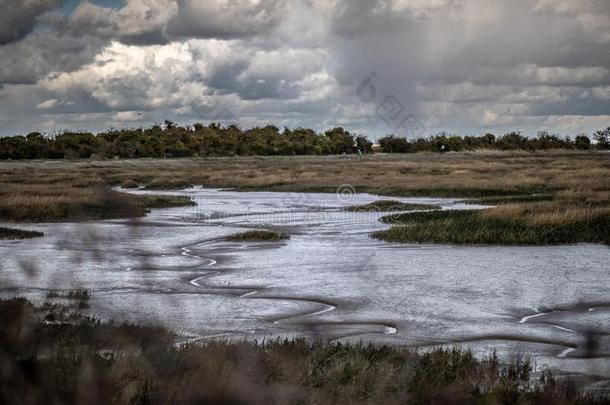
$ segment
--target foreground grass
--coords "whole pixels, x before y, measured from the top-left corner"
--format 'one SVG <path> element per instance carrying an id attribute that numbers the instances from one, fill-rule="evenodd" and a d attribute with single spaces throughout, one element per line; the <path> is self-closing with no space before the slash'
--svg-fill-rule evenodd
<path id="1" fill-rule="evenodd" d="M 282 233 L 273 231 L 259 230 L 254 230 L 227 236 L 224 240 L 232 242 L 255 241 L 279 241 L 289 239 L 289 235 Z"/>
<path id="2" fill-rule="evenodd" d="M 0 227 L 0 240 L 5 239 L 26 239 L 45 236 L 42 232 L 26 230 L 17 229 L 2 227 Z"/>
<path id="3" fill-rule="evenodd" d="M 532 366 L 527 360 L 517 359 L 503 366 L 495 356 L 477 360 L 469 350 L 439 349 L 424 353 L 401 347 L 309 343 L 304 340 L 274 341 L 264 343 L 211 341 L 199 344 L 174 345 L 175 336 L 162 328 L 98 322 L 60 305 L 35 306 L 26 300 L 18 298 L 0 301 L 0 403 L 85 403 L 89 404 L 128 403 L 262 403 L 327 404 L 333 403 L 492 404 L 607 403 L 608 399 L 591 394 L 578 394 L 569 382 L 555 380 L 548 371 L 536 377 L 531 374 Z"/>
<path id="4" fill-rule="evenodd" d="M 423 204 L 403 203 L 403 202 L 392 200 L 380 200 L 368 204 L 362 205 L 350 206 L 345 208 L 346 211 L 355 212 L 379 212 L 402 211 L 429 210 L 441 208 L 437 205 Z"/>
<path id="5" fill-rule="evenodd" d="M 567 217 L 560 214 L 546 216 L 529 216 L 525 214 L 517 216 L 500 215 L 494 210 L 473 211 L 469 210 L 455 210 L 412 213 L 383 218 L 385 223 L 400 224 L 387 230 L 373 233 L 374 237 L 387 241 L 396 242 L 467 244 L 533 245 L 565 244 L 580 242 L 605 243 L 610 245 L 610 212 L 606 210 L 590 210 L 580 217 Z"/>

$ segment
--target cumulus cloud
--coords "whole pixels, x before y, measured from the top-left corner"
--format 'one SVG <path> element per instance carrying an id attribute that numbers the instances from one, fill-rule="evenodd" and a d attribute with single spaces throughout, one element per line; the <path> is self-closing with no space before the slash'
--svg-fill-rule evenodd
<path id="1" fill-rule="evenodd" d="M 207 1 L 189 0 L 126 0 L 125 6 L 118 10 L 112 8 L 99 6 L 87 1 L 81 3 L 70 17 L 71 26 L 75 31 L 84 32 L 101 37 L 115 39 L 128 44 L 163 44 L 174 38 L 239 38 L 255 36 L 272 30 L 279 24 L 287 9 L 285 0 L 211 0 Z"/>
<path id="2" fill-rule="evenodd" d="M 213 38 L 234 38 L 257 35 L 275 28 L 280 22 L 286 11 L 287 5 L 285 0 L 209 0 L 205 1 L 191 0 L 178 0 L 178 13 L 170 22 L 168 30 L 171 35 L 186 37 Z"/>
<path id="3" fill-rule="evenodd" d="M 66 30 L 66 22 L 60 18 L 47 25 L 41 30 L 32 33 L 18 42 L 11 43 L 0 47 L 0 84 L 34 84 L 47 75 L 56 71 L 65 72 L 74 70 L 86 63 L 90 62 L 99 51 L 107 42 L 103 39 L 82 34 L 76 34 Z"/>
<path id="4" fill-rule="evenodd" d="M 0 45 L 10 43 L 18 40 L 24 37 L 32 31 L 38 16 L 59 6 L 65 0 L 3 0 L 2 5 L 2 13 L 0 13 Z"/>
<path id="5" fill-rule="evenodd" d="M 119 10 L 98 6 L 86 1 L 80 4 L 75 10 L 70 19 L 71 28 L 78 32 L 83 32 L 100 37 L 118 39 L 125 43 L 134 44 L 155 44 L 167 42 L 164 32 L 169 21 L 177 13 L 177 5 L 175 0 L 126 0 L 125 6 Z"/>
<path id="6" fill-rule="evenodd" d="M 0 104 L 7 113 L 0 119 L 6 131 L 22 124 L 11 111 L 28 111 L 25 121 L 34 122 L 41 119 L 61 125 L 91 120 L 91 127 L 124 123 L 142 123 L 167 118 L 186 121 L 217 118 L 220 112 L 230 111 L 243 125 L 271 123 L 319 128 L 337 124 L 375 136 L 395 131 L 395 122 L 389 124 L 378 115 L 378 104 L 391 97 L 404 115 L 413 114 L 426 126 L 428 134 L 438 131 L 472 132 L 518 130 L 534 134 L 538 129 L 590 131 L 610 114 L 610 3 L 606 0 L 537 0 L 533 2 L 508 0 L 267 0 L 126 0 L 121 8 L 102 7 L 85 0 L 68 18 L 46 12 L 57 1 L 27 0 L 48 6 L 30 14 L 31 26 L 20 34 L 21 40 L 0 46 L 0 84 Z M 376 97 L 362 97 L 357 92 L 367 77 Z"/>

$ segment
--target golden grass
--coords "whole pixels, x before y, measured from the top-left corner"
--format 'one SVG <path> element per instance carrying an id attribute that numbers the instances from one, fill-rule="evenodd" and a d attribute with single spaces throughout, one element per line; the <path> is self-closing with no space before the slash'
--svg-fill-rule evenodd
<path id="1" fill-rule="evenodd" d="M 189 185 L 233 188 L 242 190 L 319 191 L 334 192 L 340 185 L 349 184 L 357 191 L 393 196 L 431 196 L 462 197 L 499 206 L 480 214 L 492 218 L 522 218 L 534 224 L 549 224 L 583 219 L 589 216 L 605 215 L 610 204 L 610 159 L 607 154 L 595 152 L 512 152 L 485 151 L 479 152 L 436 154 L 431 153 L 353 156 L 249 157 L 194 159 L 156 159 L 60 162 L 0 162 L 0 219 L 10 219 L 12 212 L 19 211 L 18 207 L 74 207 L 104 206 L 102 189 L 121 184 L 140 185 L 151 188 L 183 188 Z M 28 220 L 28 210 L 12 219 Z M 64 220 L 60 209 L 55 220 Z M 53 216 L 53 210 L 48 208 L 47 218 Z"/>

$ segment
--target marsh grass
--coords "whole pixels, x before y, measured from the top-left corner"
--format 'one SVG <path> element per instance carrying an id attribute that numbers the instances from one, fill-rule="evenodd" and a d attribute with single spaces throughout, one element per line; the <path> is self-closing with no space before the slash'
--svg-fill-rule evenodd
<path id="1" fill-rule="evenodd" d="M 152 180 L 146 184 L 145 188 L 149 190 L 177 190 L 189 188 L 193 187 L 190 181 L 185 180 L 180 178 L 175 178 L 159 177 Z"/>
<path id="2" fill-rule="evenodd" d="M 187 206 L 195 206 L 196 202 L 189 197 L 185 196 L 163 195 L 137 195 L 135 200 L 135 204 L 145 209 L 164 208 Z"/>
<path id="3" fill-rule="evenodd" d="M 24 230 L 4 227 L 0 227 L 0 239 L 26 239 L 44 236 L 44 233 L 38 231 Z"/>
<path id="4" fill-rule="evenodd" d="M 396 200 L 380 200 L 368 204 L 352 206 L 347 207 L 343 210 L 351 212 L 378 212 L 401 211 L 429 210 L 436 209 L 440 209 L 440 206 L 436 205 L 426 204 L 404 203 Z"/>
<path id="5" fill-rule="evenodd" d="M 568 240 L 568 237 L 555 237 L 553 233 L 563 234 L 569 227 L 592 226 L 603 221 L 595 219 L 571 221 L 569 218 L 604 217 L 603 210 L 610 206 L 610 165 L 607 154 L 592 152 L 523 152 L 478 151 L 466 153 L 387 155 L 366 155 L 362 157 L 242 157 L 195 159 L 52 162 L 0 162 L 0 220 L 23 221 L 59 221 L 112 218 L 144 215 L 154 204 L 141 206 L 135 203 L 136 197 L 115 194 L 108 188 L 128 181 L 152 188 L 180 189 L 194 184 L 214 188 L 229 188 L 245 191 L 335 192 L 340 185 L 349 184 L 357 191 L 389 196 L 417 196 L 467 198 L 470 202 L 498 206 L 484 212 L 488 219 L 494 218 L 509 234 L 525 228 L 529 233 L 543 231 L 539 236 L 522 237 L 522 241 Z M 600 231 L 578 230 L 571 242 L 585 242 L 599 239 Z M 441 244 L 470 238 L 444 232 L 445 238 L 430 237 Z M 520 239 L 507 234 L 495 243 Z M 480 236 L 479 240 L 493 243 L 491 237 Z M 452 229 L 459 233 L 466 228 L 456 225 Z M 401 239 L 395 234 L 406 232 L 393 230 L 394 239 Z"/>
<path id="6" fill-rule="evenodd" d="M 152 208 L 158 208 L 193 205 L 192 199 L 183 196 L 147 195 L 133 195 L 115 191 L 101 183 L 93 182 L 91 186 L 73 187 L 74 180 L 60 179 L 56 183 L 46 184 L 33 183 L 27 184 L 11 183 L 3 184 L 0 194 L 0 219 L 15 222 L 60 222 L 104 219 L 138 217 L 144 216 Z M 42 181 L 50 181 L 43 178 Z"/>
<path id="7" fill-rule="evenodd" d="M 127 179 L 120 184 L 121 187 L 125 189 L 135 189 L 140 187 L 139 183 L 131 179 Z"/>
<path id="8" fill-rule="evenodd" d="M 349 403 L 472 404 L 520 403 L 549 404 L 607 403 L 608 398 L 600 394 L 579 394 L 570 383 L 557 380 L 547 370 L 539 376 L 532 375 L 532 364 L 526 359 L 517 359 L 503 365 L 494 354 L 478 360 L 469 349 L 434 349 L 422 352 L 399 346 L 382 346 L 317 342 L 309 342 L 303 339 L 267 341 L 263 343 L 210 341 L 179 345 L 175 344 L 175 335 L 160 327 L 100 322 L 63 305 L 47 304 L 39 307 L 22 298 L 0 301 L 0 361 L 4 370 L 0 375 L 0 403 L 86 403 L 90 404 L 165 403 L 237 403 L 260 404 L 266 403 L 323 404 Z"/>
<path id="9" fill-rule="evenodd" d="M 610 210 L 588 210 L 578 211 L 574 209 L 561 212 L 535 212 L 514 214 L 509 206 L 502 206 L 500 210 L 492 209 L 480 211 L 466 210 L 453 210 L 411 213 L 383 218 L 384 222 L 397 225 L 387 230 L 373 233 L 372 236 L 386 241 L 399 242 L 453 244 L 483 244 L 518 245 L 552 245 L 585 242 L 610 244 Z M 517 210 L 526 209 L 517 205 Z"/>
<path id="10" fill-rule="evenodd" d="M 234 242 L 255 241 L 278 241 L 285 240 L 290 238 L 288 234 L 273 231 L 261 230 L 254 230 L 245 232 L 231 235 L 225 238 L 226 241 Z"/>

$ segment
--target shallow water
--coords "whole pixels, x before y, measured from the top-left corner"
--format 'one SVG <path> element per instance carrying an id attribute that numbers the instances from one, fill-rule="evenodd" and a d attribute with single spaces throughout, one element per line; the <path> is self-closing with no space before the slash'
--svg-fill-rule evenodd
<path id="1" fill-rule="evenodd" d="M 469 346 L 478 353 L 521 354 L 533 356 L 538 367 L 550 367 L 557 371 L 610 379 L 610 249 L 606 246 L 585 244 L 569 246 L 535 247 L 470 247 L 429 245 L 391 244 L 369 238 L 369 232 L 387 227 L 377 220 L 383 214 L 344 212 L 340 207 L 371 202 L 381 198 L 366 194 L 336 194 L 256 192 L 248 193 L 196 188 L 168 194 L 186 194 L 197 200 L 198 207 L 155 210 L 143 220 L 119 220 L 74 224 L 40 224 L 21 227 L 45 231 L 46 237 L 22 241 L 0 241 L 0 284 L 3 296 L 22 295 L 42 301 L 50 290 L 89 289 L 93 294 L 90 313 L 108 319 L 161 323 L 191 337 L 262 338 L 304 335 L 344 341 L 370 341 L 423 346 L 452 344 Z M 291 233 L 291 240 L 272 243 L 227 243 L 222 237 L 252 228 L 275 229 Z M 474 208 L 449 199 L 403 198 L 399 201 L 440 204 L 444 209 Z"/>

